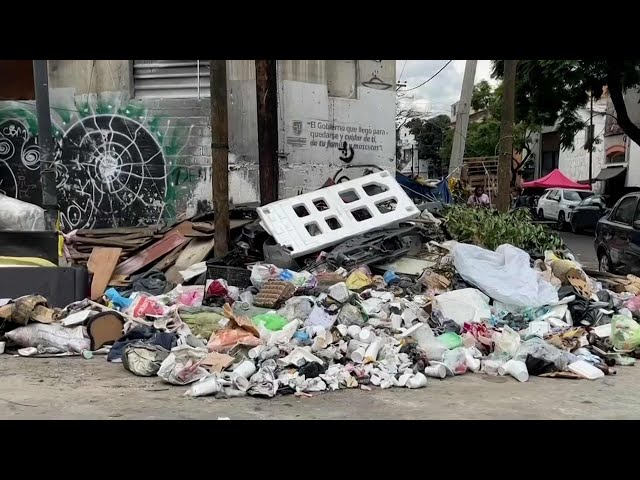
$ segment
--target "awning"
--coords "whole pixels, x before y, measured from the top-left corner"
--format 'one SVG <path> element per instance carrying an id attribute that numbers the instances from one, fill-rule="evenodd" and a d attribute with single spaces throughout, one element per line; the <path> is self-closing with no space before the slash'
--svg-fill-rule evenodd
<path id="1" fill-rule="evenodd" d="M 595 179 L 595 180 L 600 181 L 605 181 L 615 177 L 625 171 L 627 167 L 625 166 L 619 165 L 617 166 L 613 166 L 602 169 Z"/>

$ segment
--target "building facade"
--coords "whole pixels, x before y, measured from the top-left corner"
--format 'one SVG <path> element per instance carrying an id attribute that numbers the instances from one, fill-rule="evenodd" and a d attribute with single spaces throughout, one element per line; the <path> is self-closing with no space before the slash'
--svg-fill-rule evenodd
<path id="1" fill-rule="evenodd" d="M 48 65 L 52 131 L 54 146 L 52 166 L 55 170 L 60 218 L 64 229 L 134 226 L 173 220 L 182 215 L 190 216 L 209 207 L 212 198 L 209 64 L 204 60 L 49 60 Z M 343 179 L 359 175 L 359 165 L 374 165 L 379 168 L 393 169 L 395 162 L 394 96 L 395 60 L 304 60 L 277 62 L 279 191 L 280 199 L 318 188 L 344 169 Z M 38 145 L 38 125 L 33 92 L 2 93 L 17 66 L 6 67 L 0 83 L 0 192 L 39 205 L 42 200 L 40 151 Z M 229 199 L 235 204 L 259 201 L 258 143 L 255 63 L 252 59 L 227 61 L 229 136 Z M 20 72 L 28 77 L 28 68 Z"/>

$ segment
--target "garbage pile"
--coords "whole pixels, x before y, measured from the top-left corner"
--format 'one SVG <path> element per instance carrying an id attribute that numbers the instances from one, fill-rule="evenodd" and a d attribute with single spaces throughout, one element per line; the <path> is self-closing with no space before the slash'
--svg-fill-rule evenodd
<path id="1" fill-rule="evenodd" d="M 183 395 L 223 398 L 248 395 L 262 397 L 291 394 L 308 396 L 316 392 L 349 388 L 423 388 L 433 381 L 465 374 L 507 375 L 522 383 L 534 376 L 593 380 L 616 373 L 615 365 L 632 365 L 640 355 L 640 282 L 639 278 L 589 275 L 569 252 L 547 250 L 542 258 L 533 258 L 524 250 L 505 243 L 493 250 L 448 239 L 441 219 L 416 207 L 388 175 L 376 174 L 261 207 L 256 211 L 261 218 L 236 232 L 233 251 L 221 258 L 198 261 L 180 267 L 177 283 L 155 268 L 142 272 L 122 286 L 111 286 L 89 298 L 60 309 L 49 308 L 46 299 L 34 295 L 7 301 L 0 309 L 1 331 L 19 355 L 83 355 L 86 359 L 100 354 L 137 376 L 157 376 L 170 385 L 188 386 Z M 86 233 L 80 237 L 98 239 L 106 235 Z M 165 255 L 179 256 L 167 248 Z M 133 251 L 126 261 L 137 257 Z"/>

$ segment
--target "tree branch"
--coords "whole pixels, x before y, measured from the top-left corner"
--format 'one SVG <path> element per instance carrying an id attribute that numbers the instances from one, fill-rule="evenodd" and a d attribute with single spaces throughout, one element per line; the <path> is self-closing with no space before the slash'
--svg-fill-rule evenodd
<path id="1" fill-rule="evenodd" d="M 624 102 L 622 80 L 622 61 L 610 59 L 607 62 L 607 84 L 617 116 L 617 123 L 627 136 L 637 144 L 640 145 L 640 128 L 633 123 L 630 119 Z"/>

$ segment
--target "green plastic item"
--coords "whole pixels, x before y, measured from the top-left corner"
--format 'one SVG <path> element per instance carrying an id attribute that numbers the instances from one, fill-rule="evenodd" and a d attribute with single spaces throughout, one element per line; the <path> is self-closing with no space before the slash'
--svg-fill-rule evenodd
<path id="1" fill-rule="evenodd" d="M 285 325 L 290 322 L 285 318 L 276 314 L 265 313 L 256 316 L 252 318 L 253 322 L 258 325 L 263 326 L 268 330 L 273 331 L 277 331 L 282 330 Z"/>
<path id="2" fill-rule="evenodd" d="M 437 337 L 437 340 L 441 342 L 443 346 L 451 350 L 462 346 L 463 344 L 462 337 L 454 332 L 447 332 Z"/>
<path id="3" fill-rule="evenodd" d="M 634 350 L 640 345 L 640 326 L 637 322 L 630 318 L 622 315 L 613 315 L 611 322 L 611 335 L 610 339 L 615 351 L 619 351 L 626 352 Z"/>

